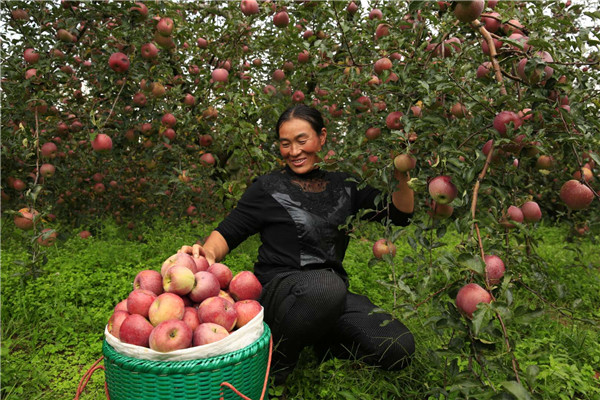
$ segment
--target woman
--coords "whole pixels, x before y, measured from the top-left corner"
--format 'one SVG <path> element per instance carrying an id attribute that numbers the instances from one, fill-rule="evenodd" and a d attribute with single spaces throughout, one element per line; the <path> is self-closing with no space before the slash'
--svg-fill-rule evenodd
<path id="1" fill-rule="evenodd" d="M 234 209 L 209 236 L 203 245 L 183 246 L 182 250 L 195 256 L 204 255 L 211 264 L 221 260 L 234 248 L 251 235 L 259 232 L 262 241 L 253 271 L 264 286 L 260 300 L 265 310 L 265 321 L 271 329 L 276 346 L 272 368 L 278 384 L 294 369 L 303 348 L 312 344 L 320 352 L 338 357 L 361 359 L 367 363 L 389 370 L 400 369 L 407 365 L 414 350 L 414 337 L 403 324 L 386 314 L 372 312 L 376 307 L 367 297 L 349 292 L 347 274 L 341 263 L 350 238 L 339 226 L 345 223 L 348 216 L 355 214 L 361 209 L 374 210 L 364 217 L 377 221 L 387 217 L 396 225 L 407 225 L 414 208 L 414 193 L 408 186 L 408 175 L 396 172 L 397 186 L 392 196 L 392 206 L 383 208 L 374 203 L 381 191 L 368 186 L 362 189 L 348 179 L 351 175 L 341 172 L 330 172 L 320 169 L 317 164 L 320 160 L 318 154 L 326 142 L 327 132 L 319 110 L 303 105 L 298 105 L 286 110 L 279 118 L 276 129 L 281 155 L 286 164 L 284 169 L 259 177 L 248 188 Z"/>

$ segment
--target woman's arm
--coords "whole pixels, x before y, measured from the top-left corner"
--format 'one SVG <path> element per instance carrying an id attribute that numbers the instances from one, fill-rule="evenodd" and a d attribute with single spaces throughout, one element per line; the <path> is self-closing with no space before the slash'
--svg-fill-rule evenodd
<path id="1" fill-rule="evenodd" d="M 409 172 L 401 172 L 395 169 L 394 175 L 398 182 L 395 190 L 392 194 L 392 201 L 394 205 L 398 210 L 409 214 L 414 211 L 414 191 L 408 186 L 408 182 L 410 179 Z"/>
<path id="2" fill-rule="evenodd" d="M 226 256 L 229 251 L 228 245 L 225 239 L 218 231 L 214 230 L 208 237 L 203 245 L 197 243 L 192 246 L 182 246 L 181 251 L 190 254 L 194 257 L 204 256 L 210 265 L 220 261 Z"/>

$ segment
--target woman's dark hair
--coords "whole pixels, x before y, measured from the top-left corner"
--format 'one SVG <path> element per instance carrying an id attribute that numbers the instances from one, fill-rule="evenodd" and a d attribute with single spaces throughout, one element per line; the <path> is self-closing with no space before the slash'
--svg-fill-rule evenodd
<path id="1" fill-rule="evenodd" d="M 287 109 L 280 115 L 276 125 L 276 137 L 279 138 L 279 134 L 280 126 L 285 122 L 295 118 L 304 120 L 308 122 L 318 135 L 321 135 L 321 130 L 325 127 L 322 115 L 317 109 L 302 104 L 298 104 Z"/>

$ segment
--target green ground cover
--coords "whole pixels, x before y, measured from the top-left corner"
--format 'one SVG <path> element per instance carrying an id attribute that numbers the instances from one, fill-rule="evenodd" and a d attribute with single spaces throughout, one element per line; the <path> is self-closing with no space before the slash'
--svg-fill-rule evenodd
<path id="1" fill-rule="evenodd" d="M 47 249 L 42 274 L 36 278 L 26 277 L 28 267 L 20 262 L 31 258 L 27 251 L 27 239 L 6 220 L 2 220 L 2 300 L 1 391 L 3 399 L 73 399 L 80 378 L 101 354 L 104 327 L 114 305 L 129 294 L 134 276 L 140 270 L 150 268 L 159 269 L 163 261 L 183 244 L 190 244 L 209 233 L 212 226 L 194 227 L 157 222 L 146 228 L 139 228 L 144 241 L 127 240 L 128 230 L 105 221 L 93 230 L 94 236 L 86 240 L 80 239 L 75 232 L 63 232 L 56 245 Z M 351 277 L 351 290 L 370 296 L 376 304 L 402 318 L 414 333 L 417 341 L 417 354 L 411 367 L 401 372 L 385 372 L 362 365 L 359 360 L 352 361 L 331 359 L 321 363 L 309 348 L 302 355 L 299 367 L 288 381 L 288 399 L 390 399 L 511 398 L 501 389 L 501 383 L 509 378 L 490 370 L 488 378 L 472 379 L 468 358 L 453 341 L 452 334 L 436 325 L 442 308 L 452 308 L 454 289 L 442 290 L 449 283 L 448 277 L 429 268 L 457 251 L 462 239 L 450 230 L 440 239 L 445 245 L 434 249 L 430 266 L 414 262 L 416 251 L 407 243 L 414 226 L 396 240 L 398 250 L 394 265 L 372 261 L 371 245 L 382 234 L 376 226 L 365 228 L 350 244 L 345 263 Z M 507 329 L 522 378 L 534 392 L 521 396 L 544 399 L 600 399 L 600 381 L 595 375 L 600 369 L 600 294 L 600 251 L 593 234 L 582 238 L 572 237 L 565 227 L 540 226 L 536 231 L 537 251 L 535 267 L 530 267 L 530 258 L 522 257 L 512 268 L 523 273 L 521 282 L 512 282 L 512 309 L 525 308 L 530 312 L 518 314 L 526 323 L 516 324 L 507 319 Z M 252 268 L 259 241 L 255 236 L 233 251 L 225 261 L 234 271 Z M 103 374 L 93 376 L 82 399 L 103 399 Z M 270 398 L 279 398 L 283 388 L 270 386 Z M 399 276 L 410 290 L 402 290 L 396 282 Z M 430 288 L 429 296 L 417 289 L 426 285 Z M 491 385 L 497 390 L 482 391 L 480 387 Z"/>

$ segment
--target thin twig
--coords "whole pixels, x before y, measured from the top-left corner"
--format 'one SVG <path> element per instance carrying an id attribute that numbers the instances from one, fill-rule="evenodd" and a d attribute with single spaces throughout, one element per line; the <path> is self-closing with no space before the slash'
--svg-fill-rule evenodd
<path id="1" fill-rule="evenodd" d="M 470 24 L 479 31 L 488 44 L 490 55 L 490 59 L 492 63 L 494 69 L 496 80 L 501 84 L 500 90 L 501 95 L 508 95 L 502 78 L 501 68 L 497 59 L 497 54 L 493 39 L 487 29 L 482 25 L 480 21 L 476 19 Z"/>

